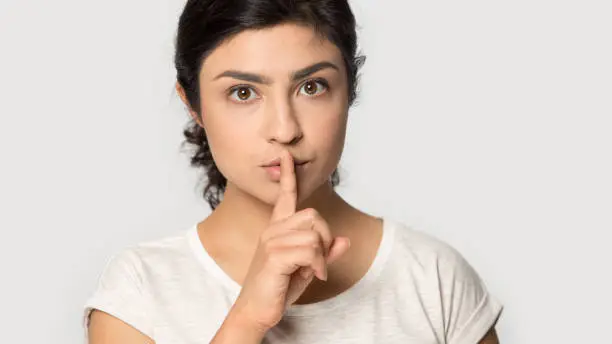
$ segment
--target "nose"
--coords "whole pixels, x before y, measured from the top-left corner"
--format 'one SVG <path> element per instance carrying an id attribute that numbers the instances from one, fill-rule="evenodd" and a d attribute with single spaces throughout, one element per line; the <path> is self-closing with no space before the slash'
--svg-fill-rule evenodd
<path id="1" fill-rule="evenodd" d="M 292 145 L 297 143 L 303 138 L 303 132 L 291 102 L 286 100 L 277 101 L 269 105 L 266 112 L 265 130 L 267 138 L 269 142 L 274 142 L 285 145 Z"/>

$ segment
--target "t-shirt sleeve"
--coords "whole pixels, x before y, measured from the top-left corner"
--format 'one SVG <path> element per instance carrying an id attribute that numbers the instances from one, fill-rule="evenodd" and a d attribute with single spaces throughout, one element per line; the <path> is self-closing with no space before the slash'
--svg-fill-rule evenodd
<path id="1" fill-rule="evenodd" d="M 152 324 L 148 309 L 151 305 L 143 287 L 143 272 L 141 260 L 133 249 L 124 249 L 109 259 L 99 278 L 95 291 L 86 301 L 82 319 L 86 339 L 88 334 L 89 317 L 93 309 L 101 310 L 125 322 L 149 337 L 153 338 Z"/>
<path id="2" fill-rule="evenodd" d="M 498 299 L 491 294 L 478 274 L 457 250 L 449 246 L 447 252 L 439 258 L 438 267 L 444 322 L 446 344 L 477 344 L 485 335 L 491 327 L 495 325 L 503 310 L 503 306 Z"/>

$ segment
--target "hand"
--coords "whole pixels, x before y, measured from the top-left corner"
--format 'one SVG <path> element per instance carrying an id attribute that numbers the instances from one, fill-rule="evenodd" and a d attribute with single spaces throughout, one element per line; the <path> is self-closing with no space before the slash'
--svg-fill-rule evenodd
<path id="1" fill-rule="evenodd" d="M 262 233 L 241 290 L 232 310 L 239 313 L 241 317 L 251 320 L 264 331 L 274 327 L 281 319 L 287 306 L 291 305 L 299 298 L 316 275 L 321 280 L 327 280 L 327 265 L 332 263 L 348 250 L 350 243 L 347 237 L 332 238 L 327 222 L 313 209 L 305 209 L 296 213 L 297 199 L 297 185 L 293 159 L 286 150 L 281 158 L 281 171 L 279 195 L 275 204 L 269 226 Z"/>

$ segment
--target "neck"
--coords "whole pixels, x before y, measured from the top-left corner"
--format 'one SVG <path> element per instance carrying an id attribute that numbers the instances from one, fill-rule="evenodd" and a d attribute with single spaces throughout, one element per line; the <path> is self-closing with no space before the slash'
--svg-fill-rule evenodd
<path id="1" fill-rule="evenodd" d="M 234 242 L 241 242 L 248 246 L 256 243 L 262 231 L 269 226 L 273 205 L 264 202 L 242 191 L 232 184 L 228 182 L 221 202 L 209 217 L 208 221 L 214 224 L 213 228 L 223 228 L 224 236 Z M 296 211 L 308 208 L 314 208 L 328 223 L 333 236 L 334 229 L 339 227 L 355 209 L 340 197 L 335 191 L 330 183 L 324 183 L 307 198 L 298 203 Z"/>

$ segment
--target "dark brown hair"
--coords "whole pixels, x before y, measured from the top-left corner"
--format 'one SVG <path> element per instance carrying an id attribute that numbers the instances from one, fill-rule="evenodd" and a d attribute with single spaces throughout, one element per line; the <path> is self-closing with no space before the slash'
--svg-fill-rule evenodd
<path id="1" fill-rule="evenodd" d="M 347 0 L 188 0 L 179 19 L 177 34 L 175 42 L 175 55 L 174 60 L 177 73 L 177 81 L 183 89 L 191 109 L 201 118 L 199 86 L 198 75 L 204 60 L 222 42 L 245 30 L 263 28 L 289 22 L 310 26 L 321 36 L 337 46 L 341 52 L 346 66 L 348 85 L 348 102 L 351 107 L 357 96 L 358 72 L 366 57 L 357 53 L 357 40 L 355 19 Z M 190 159 L 191 166 L 205 168 L 207 183 L 203 191 L 203 196 L 213 210 L 219 204 L 227 182 L 226 178 L 220 173 L 213 159 L 204 129 L 193 118 L 183 132 L 185 139 L 184 144 L 192 144 L 196 149 Z M 337 168 L 331 176 L 331 182 L 334 187 L 340 182 Z"/>

